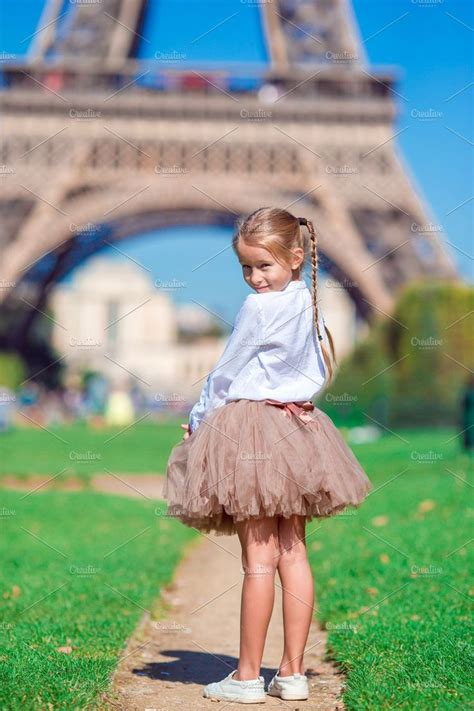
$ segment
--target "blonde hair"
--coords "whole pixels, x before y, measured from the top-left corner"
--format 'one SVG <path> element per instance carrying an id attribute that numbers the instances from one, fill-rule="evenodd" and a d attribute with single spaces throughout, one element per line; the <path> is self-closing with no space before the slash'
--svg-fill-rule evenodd
<path id="1" fill-rule="evenodd" d="M 240 240 L 250 246 L 258 246 L 268 250 L 277 262 L 291 268 L 289 261 L 292 254 L 297 247 L 303 249 L 305 256 L 310 258 L 312 287 L 313 319 L 317 336 L 320 342 L 329 382 L 333 379 L 334 368 L 332 363 L 337 364 L 333 339 L 329 329 L 324 325 L 330 348 L 330 355 L 325 344 L 324 344 L 319 325 L 317 297 L 317 280 L 318 260 L 317 237 L 314 227 L 311 221 L 304 218 L 297 218 L 289 212 L 283 209 L 267 207 L 262 207 L 245 217 L 241 217 L 237 223 L 237 229 L 232 241 L 233 250 L 238 256 L 238 245 Z M 309 233 L 309 246 L 300 227 L 306 226 Z"/>

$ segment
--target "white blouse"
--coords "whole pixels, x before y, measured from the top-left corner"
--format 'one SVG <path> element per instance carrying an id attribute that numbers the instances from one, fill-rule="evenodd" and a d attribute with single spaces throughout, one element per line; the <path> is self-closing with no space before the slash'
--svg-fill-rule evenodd
<path id="1" fill-rule="evenodd" d="M 189 423 L 191 433 L 195 431 L 204 417 L 211 411 L 231 401 L 240 399 L 263 400 L 269 398 L 285 402 L 309 400 L 323 387 L 325 380 L 325 367 L 314 323 L 311 293 L 305 282 L 301 280 L 290 280 L 283 290 L 248 294 L 236 317 L 233 329 L 222 355 L 213 371 L 208 375 L 199 399 L 190 412 Z M 324 341 L 329 348 L 321 308 L 318 307 L 320 331 Z"/>

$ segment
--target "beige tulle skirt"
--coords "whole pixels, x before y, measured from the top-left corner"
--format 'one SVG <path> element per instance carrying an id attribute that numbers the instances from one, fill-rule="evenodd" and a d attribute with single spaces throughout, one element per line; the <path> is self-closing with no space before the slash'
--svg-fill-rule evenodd
<path id="1" fill-rule="evenodd" d="M 175 446 L 170 454 L 164 483 L 163 496 L 168 503 L 167 515 L 201 531 L 230 535 L 236 533 L 236 522 L 253 517 L 302 515 L 309 521 L 342 512 L 347 506 L 358 507 L 373 487 L 358 461 L 329 416 L 309 402 L 301 403 L 283 403 L 273 400 L 258 401 L 242 399 L 230 402 L 208 413 L 194 432 Z"/>

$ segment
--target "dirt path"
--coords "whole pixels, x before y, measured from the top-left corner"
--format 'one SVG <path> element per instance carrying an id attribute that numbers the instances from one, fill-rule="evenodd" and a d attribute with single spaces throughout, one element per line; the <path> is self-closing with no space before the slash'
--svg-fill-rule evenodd
<path id="1" fill-rule="evenodd" d="M 242 581 L 240 547 L 237 536 L 200 535 L 190 546 L 175 572 L 172 584 L 162 590 L 151 616 L 146 612 L 131 638 L 114 675 L 111 692 L 103 697 L 100 709 L 118 709 L 126 711 L 197 711 L 214 708 L 211 701 L 202 697 L 202 685 L 221 679 L 237 666 L 239 647 L 239 613 Z M 310 682 L 310 697 L 307 701 L 289 702 L 267 696 L 266 706 L 288 709 L 328 710 L 345 708 L 340 698 L 345 678 L 334 665 L 324 660 L 327 633 L 313 620 L 305 652 L 305 670 Z M 120 475 L 120 480 L 105 474 L 92 478 L 92 485 L 95 490 L 136 497 L 160 498 L 163 477 L 143 475 Z M 267 685 L 281 658 L 283 636 L 280 581 L 277 574 L 275 581 L 275 605 L 267 637 L 261 671 Z M 32 490 L 37 487 L 48 488 L 54 484 L 46 476 L 22 481 L 10 477 L 3 482 L 6 487 Z M 219 711 L 227 707 L 243 708 L 241 704 L 220 701 Z M 81 484 L 69 482 L 66 489 L 82 488 Z"/>
<path id="2" fill-rule="evenodd" d="M 141 498 L 160 499 L 164 477 L 156 474 L 113 474 L 101 473 L 91 476 L 90 485 L 93 490 L 136 498 Z M 84 478 L 76 477 L 69 477 L 65 479 L 57 479 L 44 475 L 34 475 L 23 478 L 9 475 L 1 479 L 0 486 L 25 491 L 58 490 L 75 491 L 84 490 L 88 484 Z"/>
<path id="3" fill-rule="evenodd" d="M 169 608 L 165 618 L 155 622 L 147 614 L 129 643 L 113 679 L 113 696 L 107 699 L 109 707 L 127 710 L 170 711 L 177 709 L 197 711 L 213 708 L 213 702 L 202 697 L 202 685 L 221 679 L 237 666 L 239 647 L 239 614 L 242 577 L 240 570 L 240 548 L 237 536 L 218 536 L 210 535 L 201 537 L 193 543 L 176 571 L 173 583 L 163 593 Z M 285 709 L 344 709 L 339 696 L 342 690 L 343 678 L 333 665 L 323 660 L 326 647 L 326 633 L 314 622 L 311 628 L 305 655 L 306 672 L 309 677 L 311 692 L 308 701 L 288 702 L 268 697 L 265 705 Z M 261 672 L 267 684 L 280 662 L 282 647 L 281 587 L 277 575 L 275 585 L 275 606 L 267 637 Z M 219 711 L 228 706 L 242 708 L 241 704 L 220 702 Z"/>

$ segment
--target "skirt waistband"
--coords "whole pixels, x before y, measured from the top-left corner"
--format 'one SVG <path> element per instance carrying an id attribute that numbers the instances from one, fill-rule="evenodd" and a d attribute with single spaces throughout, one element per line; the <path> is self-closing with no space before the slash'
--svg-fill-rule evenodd
<path id="1" fill-rule="evenodd" d="M 314 404 L 310 401 L 301 401 L 283 402 L 271 399 L 265 399 L 265 404 L 273 405 L 282 408 L 283 414 L 289 417 L 293 414 L 295 415 L 304 422 L 308 422 L 312 420 L 310 413 L 314 410 Z"/>

